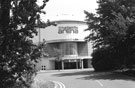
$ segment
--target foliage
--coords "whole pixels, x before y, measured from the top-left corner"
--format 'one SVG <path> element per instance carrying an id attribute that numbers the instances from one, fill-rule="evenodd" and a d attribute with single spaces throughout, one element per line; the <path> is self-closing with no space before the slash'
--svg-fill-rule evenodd
<path id="1" fill-rule="evenodd" d="M 114 70 L 120 67 L 122 63 L 120 63 L 121 58 L 122 59 L 119 54 L 118 56 L 116 51 L 113 50 L 115 49 L 112 49 L 108 47 L 109 48 L 100 48 L 94 51 L 92 55 L 93 59 L 92 60 L 92 64 L 96 72 L 97 71 L 101 71 Z"/>
<path id="2" fill-rule="evenodd" d="M 86 20 L 89 26 L 90 27 L 86 30 L 91 30 L 92 32 L 87 38 L 93 42 L 93 46 L 96 51 L 94 52 L 98 52 L 101 50 L 99 49 L 105 48 L 108 50 L 110 50 L 107 52 L 102 52 L 103 56 L 105 53 L 107 56 L 105 57 L 108 58 L 108 52 L 111 50 L 111 52 L 116 53 L 113 55 L 119 59 L 120 60 L 116 60 L 113 56 L 111 59 L 115 59 L 115 60 L 120 62 L 116 62 L 122 64 L 120 65 L 125 65 L 128 67 L 127 63 L 128 64 L 130 64 L 131 61 L 133 66 L 135 63 L 133 59 L 133 58 L 135 50 L 135 29 L 134 31 L 135 25 L 135 1 L 133 0 L 98 0 L 99 7 L 97 10 L 97 14 L 93 14 L 86 11 L 85 12 L 86 16 Z M 94 54 L 93 58 L 96 57 L 96 54 Z M 110 55 L 110 56 L 111 57 L 113 54 Z M 104 61 L 109 60 L 107 59 Z M 97 61 L 100 59 L 96 60 Z M 96 63 L 95 61 L 94 63 Z"/>
<path id="3" fill-rule="evenodd" d="M 45 12 L 41 10 L 45 7 L 47 1 L 49 0 L 43 0 L 43 4 L 40 6 L 37 5 L 37 0 L 0 0 L 0 76 L 0 87 L 3 88 L 8 88 L 13 86 L 13 88 L 29 88 L 32 80 L 32 77 L 35 72 L 35 65 L 34 65 L 37 60 L 41 55 L 41 53 L 42 45 L 37 46 L 36 44 L 35 46 L 31 40 L 36 33 L 37 36 L 37 32 L 35 28 L 35 24 L 36 26 L 41 25 L 38 23 L 41 23 L 40 18 L 40 14 Z"/>

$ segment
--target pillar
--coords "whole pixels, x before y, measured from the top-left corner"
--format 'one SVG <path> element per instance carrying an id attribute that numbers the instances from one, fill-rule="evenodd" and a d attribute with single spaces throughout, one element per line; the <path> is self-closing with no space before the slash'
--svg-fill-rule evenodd
<path id="1" fill-rule="evenodd" d="M 78 69 L 78 60 L 76 60 L 76 69 Z"/>
<path id="2" fill-rule="evenodd" d="M 64 61 L 62 59 L 62 70 L 64 70 Z"/>
<path id="3" fill-rule="evenodd" d="M 81 70 L 82 65 L 81 67 L 81 59 L 79 59 L 79 67 Z"/>
<path id="4" fill-rule="evenodd" d="M 83 70 L 83 59 L 81 59 L 81 67 Z"/>

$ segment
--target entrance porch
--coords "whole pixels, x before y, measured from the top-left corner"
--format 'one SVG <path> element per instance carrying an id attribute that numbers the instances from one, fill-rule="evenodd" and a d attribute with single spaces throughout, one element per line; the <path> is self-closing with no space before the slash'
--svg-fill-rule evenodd
<path id="1" fill-rule="evenodd" d="M 63 69 L 61 70 L 68 69 L 77 69 L 90 68 L 92 67 L 91 63 L 91 59 L 85 58 L 87 59 L 65 59 L 60 61 L 56 61 L 55 64 L 55 69 Z"/>

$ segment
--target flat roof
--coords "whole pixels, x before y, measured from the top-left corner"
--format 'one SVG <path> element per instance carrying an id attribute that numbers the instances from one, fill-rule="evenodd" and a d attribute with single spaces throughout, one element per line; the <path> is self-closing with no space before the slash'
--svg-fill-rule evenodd
<path id="1" fill-rule="evenodd" d="M 87 42 L 85 40 L 79 39 L 60 39 L 58 40 L 54 40 L 46 41 L 46 43 L 53 43 L 66 42 Z"/>
<path id="2" fill-rule="evenodd" d="M 55 20 L 57 21 L 52 21 L 50 22 L 55 22 L 59 24 L 63 24 L 68 23 L 68 24 L 73 23 L 83 24 L 87 24 L 87 22 L 83 21 L 71 20 Z"/>

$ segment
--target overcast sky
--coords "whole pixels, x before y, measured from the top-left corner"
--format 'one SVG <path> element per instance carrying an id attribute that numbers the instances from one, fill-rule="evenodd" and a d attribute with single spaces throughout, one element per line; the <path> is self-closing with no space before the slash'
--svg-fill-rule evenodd
<path id="1" fill-rule="evenodd" d="M 84 20 L 85 16 L 84 11 L 85 9 L 86 11 L 95 13 L 96 11 L 94 10 L 98 7 L 96 1 L 98 0 L 49 0 L 49 2 L 47 2 L 47 4 L 45 8 L 46 14 L 47 15 L 42 16 L 43 21 L 44 20 L 48 19 L 53 20 L 59 20 L 63 19 L 61 20 L 68 19 L 83 20 Z"/>

